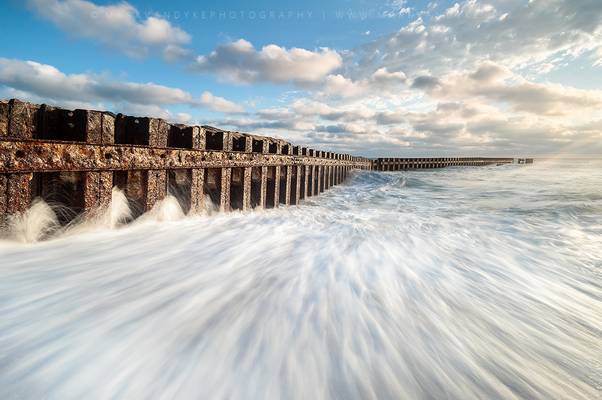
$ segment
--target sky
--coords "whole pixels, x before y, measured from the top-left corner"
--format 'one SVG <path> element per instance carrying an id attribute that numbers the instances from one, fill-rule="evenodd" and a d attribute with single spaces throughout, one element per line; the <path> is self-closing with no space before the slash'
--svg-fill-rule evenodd
<path id="1" fill-rule="evenodd" d="M 172 0 L 168 2 L 79 0 L 3 0 L 0 5 L 0 98 L 13 98 L 65 107 L 107 110 L 131 115 L 160 117 L 175 123 L 210 125 L 232 130 L 282 138 L 300 145 L 370 157 L 457 156 L 602 156 L 602 0 L 497 0 L 427 1 L 398 0 L 214 1 Z"/>

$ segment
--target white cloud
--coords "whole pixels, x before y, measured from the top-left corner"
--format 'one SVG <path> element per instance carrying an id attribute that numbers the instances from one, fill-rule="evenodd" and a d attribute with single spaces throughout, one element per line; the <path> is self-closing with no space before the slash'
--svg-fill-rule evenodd
<path id="1" fill-rule="evenodd" d="M 394 84 L 392 85 L 403 83 L 407 80 L 406 76 L 402 71 L 394 72 L 389 72 L 386 67 L 382 67 L 375 72 L 372 76 L 372 81 L 380 85 L 389 85 Z"/>
<path id="2" fill-rule="evenodd" d="M 65 74 L 53 66 L 35 62 L 0 58 L 0 83 L 10 87 L 58 101 L 78 99 L 92 102 L 99 101 L 123 102 L 148 105 L 153 104 L 183 104 L 193 102 L 192 95 L 180 89 L 172 88 L 152 83 L 138 83 L 113 81 L 102 76 L 87 74 Z"/>
<path id="3" fill-rule="evenodd" d="M 187 105 L 193 107 L 206 107 L 214 111 L 229 113 L 233 112 L 237 113 L 243 111 L 242 107 L 232 102 L 207 92 L 203 93 L 200 99 L 195 98 L 188 92 L 177 88 L 173 88 L 153 83 L 144 83 L 126 82 L 113 80 L 106 76 L 90 74 L 66 74 L 52 66 L 35 62 L 0 58 L 0 84 L 17 91 L 22 95 L 35 97 L 37 100 L 55 104 L 67 104 L 75 102 L 88 104 L 105 105 L 112 105 L 121 109 L 146 111 L 152 115 L 161 116 L 170 115 L 163 107 L 174 105 Z"/>
<path id="4" fill-rule="evenodd" d="M 487 62 L 478 67 L 476 71 L 471 73 L 452 73 L 437 80 L 438 85 L 421 87 L 437 99 L 458 100 L 477 99 L 483 102 L 494 102 L 509 105 L 514 112 L 526 112 L 540 115 L 553 116 L 560 116 L 593 111 L 602 107 L 602 90 L 584 90 L 553 83 L 539 83 L 531 82 L 503 67 L 491 62 Z"/>
<path id="5" fill-rule="evenodd" d="M 65 74 L 50 66 L 0 58 L 0 82 L 12 92 L 69 102 L 120 104 L 123 108 L 165 114 L 173 120 L 190 120 L 191 116 L 168 114 L 166 107 L 179 104 L 239 115 L 219 120 L 215 124 L 276 136 L 286 135 L 288 139 L 329 149 L 379 156 L 439 152 L 474 154 L 509 154 L 551 152 L 569 149 L 602 149 L 602 128 L 598 111 L 602 108 L 602 91 L 580 89 L 547 80 L 559 74 L 549 74 L 556 69 L 569 67 L 574 59 L 602 67 L 602 2 L 598 0 L 533 0 L 529 2 L 506 0 L 462 0 L 444 10 L 432 3 L 412 21 L 397 31 L 354 50 L 284 48 L 274 44 L 258 48 L 243 39 L 218 46 L 210 53 L 197 57 L 191 66 L 192 71 L 209 73 L 230 82 L 251 84 L 261 82 L 296 85 L 296 90 L 281 97 L 277 106 L 246 114 L 240 105 L 207 92 L 196 98 L 186 91 L 150 83 L 118 82 L 106 76 L 90 74 Z M 180 60 L 191 56 L 185 46 L 191 38 L 159 17 L 140 19 L 134 8 L 124 3 L 110 6 L 98 6 L 82 0 L 28 0 L 36 7 L 52 11 L 45 17 L 76 36 L 90 37 L 137 56 L 157 48 L 169 59 Z M 406 13 L 407 5 L 403 0 L 387 2 L 396 16 Z M 91 21 L 84 14 L 91 9 L 105 12 Z M 77 11 L 64 16 L 62 10 Z"/>
<path id="6" fill-rule="evenodd" d="M 241 106 L 233 102 L 221 97 L 215 96 L 211 93 L 207 91 L 202 93 L 200 100 L 200 104 L 206 107 L 211 110 L 219 112 L 230 113 L 240 113 L 244 112 L 244 108 Z"/>
<path id="7" fill-rule="evenodd" d="M 130 56 L 137 57 L 145 56 L 152 48 L 161 52 L 169 60 L 186 55 L 186 50 L 182 47 L 190 42 L 191 38 L 189 34 L 179 28 L 172 25 L 166 20 L 156 16 L 151 16 L 145 19 L 140 19 L 137 10 L 129 4 L 124 2 L 111 5 L 98 5 L 92 2 L 83 0 L 27 0 L 27 4 L 42 18 L 48 20 L 66 33 L 74 36 L 92 39 L 108 47 L 119 49 Z"/>
<path id="8" fill-rule="evenodd" d="M 602 67 L 602 46 L 600 46 L 596 51 L 594 57 L 594 66 L 598 67 Z"/>
<path id="9" fill-rule="evenodd" d="M 326 95 L 342 97 L 355 97 L 363 95 L 366 92 L 367 88 L 364 82 L 355 82 L 350 79 L 343 76 L 343 75 L 338 74 L 336 75 L 330 75 L 326 78 L 323 91 Z"/>
<path id="10" fill-rule="evenodd" d="M 186 124 L 191 123 L 191 122 L 193 118 L 191 114 L 181 112 L 183 113 L 176 113 L 173 118 L 172 121 L 177 123 Z"/>
<path id="11" fill-rule="evenodd" d="M 388 5 L 388 9 L 383 14 L 384 17 L 392 18 L 401 16 L 406 15 L 411 13 L 412 9 L 411 7 L 407 7 L 407 0 L 391 0 Z"/>
<path id="12" fill-rule="evenodd" d="M 487 60 L 501 63 L 510 68 L 527 68 L 554 59 L 555 65 L 597 48 L 602 40 L 602 2 L 597 0 L 553 0 L 528 2 L 501 0 L 465 0 L 454 5 L 428 21 L 418 18 L 394 33 L 376 40 L 356 51 L 357 63 L 365 70 L 384 66 L 394 70 L 402 70 L 412 76 L 419 71 L 427 71 L 431 74 L 440 75 L 456 69 L 472 68 L 474 64 Z M 550 71 L 549 67 L 539 71 L 543 73 Z"/>
<path id="13" fill-rule="evenodd" d="M 326 76 L 322 90 L 322 95 L 346 98 L 351 98 L 372 95 L 380 96 L 395 95 L 399 95 L 401 85 L 405 84 L 407 80 L 406 76 L 402 71 L 390 72 L 386 67 L 377 69 L 369 78 L 355 81 L 340 74 Z"/>
<path id="14" fill-rule="evenodd" d="M 218 47 L 208 55 L 199 56 L 192 68 L 197 71 L 212 73 L 227 80 L 240 83 L 267 82 L 283 83 L 290 82 L 305 83 L 319 81 L 342 65 L 342 58 L 336 51 L 325 48 L 315 51 L 298 48 L 287 49 L 273 44 L 264 47 L 260 50 L 256 50 L 250 42 L 240 38 L 240 40 L 222 45 Z"/>

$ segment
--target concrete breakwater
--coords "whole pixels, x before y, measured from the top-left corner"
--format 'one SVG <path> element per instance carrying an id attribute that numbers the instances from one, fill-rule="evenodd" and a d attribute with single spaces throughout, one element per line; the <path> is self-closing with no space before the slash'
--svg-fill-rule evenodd
<path id="1" fill-rule="evenodd" d="M 82 213 L 106 207 L 110 204 L 113 186 L 124 192 L 137 217 L 151 208 L 170 193 L 175 196 L 184 212 L 199 212 L 211 202 L 222 211 L 277 207 L 281 205 L 295 205 L 344 181 L 352 170 L 362 169 L 384 171 L 512 163 L 512 158 L 458 158 L 372 159 L 296 146 L 284 140 L 224 130 L 208 126 L 192 126 L 168 123 L 162 119 L 130 116 L 90 110 L 67 110 L 46 105 L 38 105 L 15 100 L 0 101 L 0 222 L 10 215 L 26 212 L 36 197 L 71 211 L 60 217 L 63 225 Z"/>
<path id="2" fill-rule="evenodd" d="M 380 171 L 395 171 L 417 169 L 427 169 L 440 168 L 452 166 L 478 166 L 497 165 L 510 164 L 514 162 L 514 158 L 493 158 L 471 157 L 460 157 L 458 158 L 379 158 L 373 161 L 373 169 Z"/>

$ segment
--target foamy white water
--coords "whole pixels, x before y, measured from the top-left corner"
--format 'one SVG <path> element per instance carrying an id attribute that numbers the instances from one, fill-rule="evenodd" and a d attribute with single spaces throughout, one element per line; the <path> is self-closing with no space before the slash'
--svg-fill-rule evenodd
<path id="1" fill-rule="evenodd" d="M 538 162 L 534 165 L 357 174 L 349 182 L 295 208 L 183 218 L 171 199 L 133 225 L 121 226 L 125 211 L 118 192 L 113 214 L 87 228 L 71 227 L 50 241 L 25 244 L 13 240 L 0 243 L 0 399 L 8 399 L 396 399 L 595 399 L 602 388 L 602 162 L 566 162 Z M 36 235 L 25 235 L 21 241 L 35 241 Z"/>

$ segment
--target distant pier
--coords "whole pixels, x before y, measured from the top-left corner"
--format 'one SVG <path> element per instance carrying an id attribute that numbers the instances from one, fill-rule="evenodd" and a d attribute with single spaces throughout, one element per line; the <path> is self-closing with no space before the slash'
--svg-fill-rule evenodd
<path id="1" fill-rule="evenodd" d="M 124 191 L 136 216 L 147 211 L 170 193 L 177 198 L 184 212 L 198 212 L 206 207 L 206 202 L 211 202 L 222 211 L 273 208 L 283 205 L 294 205 L 345 181 L 352 170 L 396 171 L 410 169 L 440 168 L 450 166 L 478 166 L 513 163 L 513 158 L 386 158 L 372 159 L 296 146 L 283 140 L 220 129 L 208 126 L 191 126 L 168 123 L 162 119 L 130 116 L 90 110 L 67 110 L 50 106 L 33 104 L 13 99 L 9 101 L 0 101 L 0 222 L 9 215 L 25 212 L 36 197 L 71 210 L 59 222 L 66 223 L 76 215 L 109 206 L 114 185 Z M 533 159 L 521 159 L 527 164 Z"/>
<path id="2" fill-rule="evenodd" d="M 379 158 L 373 161 L 373 169 L 380 171 L 395 171 L 419 169 L 429 169 L 442 168 L 452 166 L 479 166 L 512 164 L 515 158 L 489 158 L 467 157 L 461 158 Z"/>

